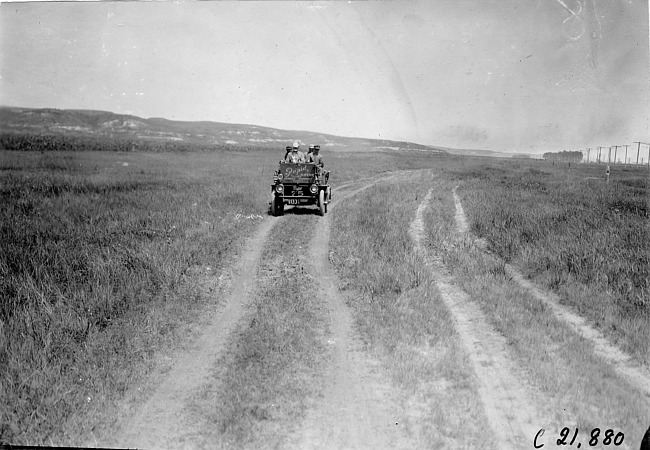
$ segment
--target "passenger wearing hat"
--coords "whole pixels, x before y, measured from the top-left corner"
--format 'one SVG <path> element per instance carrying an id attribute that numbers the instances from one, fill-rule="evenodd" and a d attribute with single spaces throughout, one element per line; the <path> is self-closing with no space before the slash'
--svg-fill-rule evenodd
<path id="1" fill-rule="evenodd" d="M 293 144 L 291 153 L 286 157 L 285 162 L 294 163 L 304 163 L 305 161 L 305 154 L 299 151 L 300 144 L 297 141 L 293 143 Z"/>
<path id="2" fill-rule="evenodd" d="M 283 160 L 286 160 L 288 156 L 291 152 L 292 150 L 292 146 L 286 146 L 286 152 L 283 158 Z"/>
<path id="3" fill-rule="evenodd" d="M 314 163 L 321 168 L 324 167 L 324 160 L 322 156 L 319 152 L 320 148 L 319 144 L 314 146 L 313 147 L 313 152 L 308 155 L 308 157 L 307 162 L 312 163 Z"/>

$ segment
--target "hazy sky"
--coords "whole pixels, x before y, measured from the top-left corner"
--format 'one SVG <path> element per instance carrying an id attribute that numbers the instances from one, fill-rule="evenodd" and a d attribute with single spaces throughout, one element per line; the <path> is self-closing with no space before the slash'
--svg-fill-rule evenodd
<path id="1" fill-rule="evenodd" d="M 346 2 L 71 2 L 0 3 L 0 104 L 11 106 L 98 109 L 147 117 L 244 123 L 281 128 L 319 131 L 341 135 L 408 140 L 425 144 L 510 151 L 552 151 L 649 141 L 650 75 L 648 0 L 432 0 L 426 1 Z"/>

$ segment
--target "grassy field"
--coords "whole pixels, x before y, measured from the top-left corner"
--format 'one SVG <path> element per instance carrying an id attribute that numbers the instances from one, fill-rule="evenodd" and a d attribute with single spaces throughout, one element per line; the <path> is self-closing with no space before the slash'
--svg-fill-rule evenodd
<path id="1" fill-rule="evenodd" d="M 621 388 L 625 383 L 593 353 L 591 343 L 572 332 L 566 323 L 558 321 L 547 307 L 507 277 L 504 266 L 505 260 L 522 269 L 537 282 L 558 293 L 563 303 L 574 306 L 597 327 L 641 361 L 647 361 L 649 319 L 646 287 L 648 265 L 639 253 L 648 247 L 647 218 L 639 217 L 642 207 L 615 212 L 613 206 L 625 202 L 638 205 L 639 191 L 626 189 L 631 185 L 642 185 L 647 175 L 646 171 L 628 171 L 617 187 L 613 179 L 608 187 L 603 181 L 583 178 L 600 175 L 601 168 L 585 167 L 557 167 L 537 162 L 487 161 L 479 167 L 472 164 L 454 169 L 449 175 L 444 193 L 433 200 L 427 214 L 429 246 L 451 270 L 464 290 L 479 303 L 494 327 L 506 337 L 536 386 L 552 400 L 546 407 L 563 426 L 576 426 L 582 430 L 605 426 L 623 430 L 628 437 L 639 440 L 650 421 L 647 401 L 634 390 Z M 566 261 L 576 261 L 587 250 L 609 259 L 613 267 L 627 267 L 630 273 L 621 275 L 639 282 L 623 295 L 610 285 L 578 279 Z M 473 233 L 488 239 L 495 254 L 489 255 L 480 250 L 470 238 L 458 234 L 453 216 L 455 209 L 450 190 L 458 184 Z M 602 276 L 612 276 L 600 263 L 600 257 L 581 261 L 581 271 L 603 270 Z M 621 247 L 606 245 L 596 253 L 599 244 L 610 241 Z M 534 260 L 544 260 L 543 265 L 530 264 Z M 618 255 L 627 255 L 627 261 L 620 260 Z M 607 325 L 614 322 L 615 334 Z"/>
<path id="2" fill-rule="evenodd" d="M 506 336 L 536 387 L 553 400 L 540 408 L 546 409 L 555 422 L 545 426 L 574 425 L 584 430 L 606 426 L 623 430 L 630 437 L 640 439 L 650 419 L 646 401 L 631 389 L 623 391 L 615 373 L 593 354 L 591 343 L 573 333 L 568 325 L 555 319 L 550 310 L 507 278 L 504 268 L 505 261 L 523 269 L 528 276 L 559 295 L 563 303 L 576 307 L 590 322 L 642 362 L 647 364 L 650 326 L 648 311 L 648 268 L 649 240 L 647 222 L 647 171 L 615 168 L 610 185 L 605 184 L 601 167 L 551 165 L 536 161 L 525 162 L 485 159 L 432 158 L 420 162 L 420 167 L 433 167 L 428 178 L 412 176 L 412 181 L 364 193 L 335 209 L 332 247 L 336 253 L 335 263 L 357 315 L 359 329 L 367 343 L 393 371 L 395 382 L 409 392 L 428 392 L 420 398 L 434 399 L 434 404 L 449 405 L 451 398 L 466 405 L 476 398 L 454 339 L 447 312 L 441 307 L 410 249 L 407 233 L 408 224 L 429 186 L 434 188 L 434 195 L 426 214 L 429 244 L 433 253 L 441 256 L 465 291 L 478 302 L 496 329 Z M 473 436 L 453 432 L 455 417 L 469 417 L 462 408 L 436 413 L 435 407 L 426 411 L 431 422 L 421 422 L 413 429 L 433 443 L 471 446 Z M 488 240 L 496 254 L 487 256 L 468 239 L 457 234 L 451 189 L 459 185 L 473 233 Z M 423 379 L 446 386 L 444 390 L 427 389 Z M 417 411 L 415 397 L 404 396 L 412 411 Z M 482 417 L 476 416 L 472 420 L 480 427 Z M 436 355 L 437 366 L 427 358 Z M 583 258 L 587 252 L 596 257 Z"/>
<path id="3" fill-rule="evenodd" d="M 268 186 L 282 152 L 264 151 L 193 153 L 90 152 L 2 152 L 0 159 L 2 209 L 0 213 L 0 382 L 0 440 L 17 443 L 73 442 L 76 436 L 86 434 L 124 392 L 147 373 L 157 354 L 177 339 L 178 332 L 208 298 L 197 287 L 199 277 L 218 272 L 232 249 L 242 242 L 267 210 Z M 333 168 L 333 183 L 370 176 L 392 167 L 390 158 L 374 158 L 371 164 L 363 164 L 369 156 L 332 154 L 327 161 Z"/>
<path id="4" fill-rule="evenodd" d="M 332 260 L 342 282 L 341 288 L 348 298 L 348 305 L 352 308 L 361 337 L 368 349 L 388 367 L 395 385 L 402 392 L 401 403 L 409 415 L 405 425 L 420 443 L 427 443 L 428 448 L 476 448 L 490 445 L 488 426 L 477 396 L 474 380 L 449 315 L 420 257 L 413 252 L 413 243 L 408 232 L 415 211 L 431 186 L 444 187 L 443 183 L 428 171 L 408 176 L 409 181 L 369 189 L 333 209 Z M 430 158 L 419 161 L 433 165 L 444 163 L 445 159 Z"/>
<path id="5" fill-rule="evenodd" d="M 561 421 L 568 413 L 579 418 L 578 426 L 616 426 L 638 432 L 648 420 L 647 404 L 632 392 L 622 392 L 613 374 L 592 356 L 589 345 L 552 317 L 549 311 L 505 277 L 504 260 L 518 267 L 528 276 L 552 291 L 640 361 L 650 362 L 648 171 L 614 168 L 609 186 L 603 182 L 603 166 L 554 166 L 540 162 L 425 155 L 419 152 L 349 154 L 324 152 L 333 186 L 403 169 L 428 169 L 360 193 L 332 209 L 331 257 L 366 347 L 382 362 L 403 394 L 402 403 L 411 414 L 407 427 L 433 446 L 478 447 L 489 433 L 477 401 L 472 375 L 447 313 L 408 236 L 409 224 L 429 187 L 435 192 L 426 216 L 430 249 L 442 257 L 467 292 L 478 301 L 496 328 L 508 337 L 535 382 L 549 393 L 564 392 L 552 406 Z M 131 386 L 146 378 L 159 354 L 183 339 L 184 325 L 195 321 L 202 305 L 219 300 L 202 291 L 200 280 L 218 273 L 267 212 L 269 182 L 282 152 L 260 151 L 208 153 L 80 152 L 1 152 L 0 162 L 0 441 L 28 444 L 69 444 L 91 433 L 99 422 L 110 428 L 114 406 Z M 273 230 L 261 269 L 278 273 L 259 286 L 256 300 L 226 355 L 215 368 L 222 383 L 206 394 L 216 402 L 201 405 L 208 437 L 234 446 L 280 446 L 282 439 L 272 427 L 298 420 L 313 397 L 323 359 L 317 337 L 325 325 L 311 292 L 299 250 L 317 216 L 293 215 L 284 219 L 287 228 Z M 454 231 L 452 189 L 457 184 L 474 234 L 487 238 L 496 255 L 486 255 Z M 554 348 L 552 354 L 541 354 L 539 348 Z"/>
<path id="6" fill-rule="evenodd" d="M 76 434 L 85 435 L 129 386 L 145 375 L 158 351 L 170 345 L 183 322 L 193 320 L 193 312 L 207 299 L 195 282 L 202 274 L 218 272 L 226 257 L 247 236 L 266 209 L 266 184 L 257 180 L 271 178 L 272 159 L 268 152 L 197 154 L 163 154 L 92 152 L 75 153 L 3 152 L 0 156 L 1 185 L 0 240 L 0 440 L 16 443 L 74 442 Z"/>
<path id="7" fill-rule="evenodd" d="M 86 434 L 123 393 L 146 374 L 159 352 L 176 340 L 183 324 L 191 321 L 207 296 L 197 288 L 199 277 L 218 272 L 231 250 L 243 241 L 267 209 L 269 183 L 282 152 L 261 151 L 202 153 L 86 152 L 2 152 L 0 159 L 2 209 L 0 213 L 0 384 L 0 439 L 16 443 L 74 442 L 75 436 Z M 393 167 L 391 157 L 335 154 L 328 155 L 334 183 L 370 176 Z M 418 164 L 416 160 L 405 160 L 399 166 Z"/>
<path id="8" fill-rule="evenodd" d="M 493 250 L 505 260 L 521 268 L 525 275 L 558 294 L 564 303 L 573 307 L 626 351 L 646 363 L 650 363 L 650 230 L 648 226 L 650 207 L 650 180 L 648 170 L 613 166 L 610 184 L 604 183 L 604 167 L 596 165 L 551 165 L 540 162 L 520 163 L 488 163 L 481 168 L 459 171 L 455 176 L 461 186 L 459 190 L 473 232 L 489 241 Z"/>

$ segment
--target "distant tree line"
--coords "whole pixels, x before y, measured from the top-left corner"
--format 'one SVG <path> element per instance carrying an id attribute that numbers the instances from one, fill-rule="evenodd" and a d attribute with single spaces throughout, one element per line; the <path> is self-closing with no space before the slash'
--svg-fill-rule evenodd
<path id="1" fill-rule="evenodd" d="M 104 151 L 125 152 L 134 151 L 157 152 L 180 152 L 213 151 L 217 150 L 226 151 L 249 151 L 264 148 L 259 146 L 215 144 L 200 142 L 171 141 L 155 139 L 143 139 L 124 137 L 61 135 L 57 134 L 46 135 L 23 133 L 6 133 L 0 133 L 0 149 L 18 151 Z"/>
<path id="2" fill-rule="evenodd" d="M 563 151 L 561 152 L 548 152 L 543 154 L 543 159 L 549 161 L 572 162 L 581 162 L 583 157 L 582 151 Z"/>

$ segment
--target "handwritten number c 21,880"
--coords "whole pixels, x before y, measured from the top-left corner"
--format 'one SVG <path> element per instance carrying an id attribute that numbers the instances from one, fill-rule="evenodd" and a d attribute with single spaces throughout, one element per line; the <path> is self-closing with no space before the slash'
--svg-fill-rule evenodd
<path id="1" fill-rule="evenodd" d="M 575 428 L 572 434 L 571 428 L 565 427 L 559 433 L 560 438 L 555 441 L 558 446 L 563 446 L 567 445 L 572 446 L 576 445 L 577 449 L 581 447 L 580 439 L 576 442 L 579 433 L 579 429 Z M 618 446 L 622 444 L 624 440 L 624 432 L 619 432 L 615 434 L 615 430 L 607 429 L 604 433 L 602 439 L 602 444 L 606 446 L 613 444 L 614 446 Z M 599 444 L 599 439 L 601 436 L 601 428 L 593 428 L 589 435 L 588 446 L 595 446 Z M 544 429 L 540 429 L 535 437 L 534 444 L 534 448 L 539 449 L 545 445 L 537 442 L 543 436 L 545 431 Z"/>

